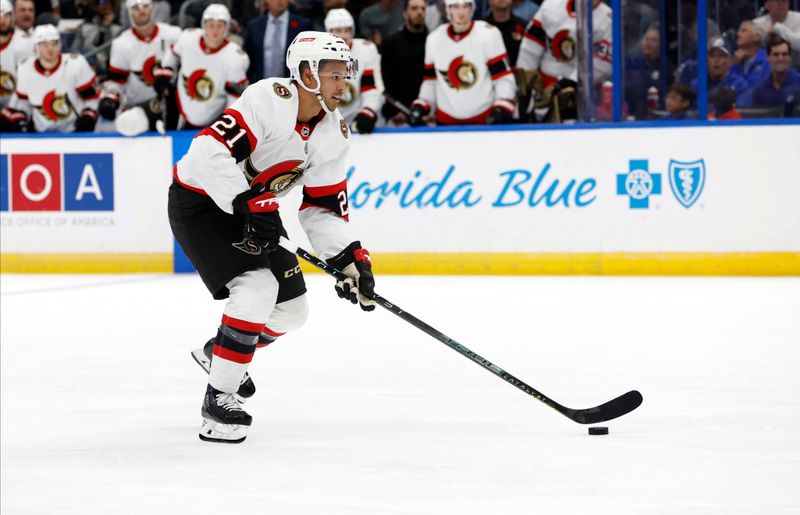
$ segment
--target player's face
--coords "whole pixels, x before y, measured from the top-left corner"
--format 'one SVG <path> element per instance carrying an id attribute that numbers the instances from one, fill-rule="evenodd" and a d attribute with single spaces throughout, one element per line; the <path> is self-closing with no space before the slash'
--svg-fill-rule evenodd
<path id="1" fill-rule="evenodd" d="M 151 21 L 152 11 L 152 5 L 134 5 L 130 10 L 130 16 L 132 21 L 135 26 L 139 27 L 147 25 Z"/>
<path id="2" fill-rule="evenodd" d="M 330 61 L 323 64 L 319 71 L 320 81 L 320 92 L 329 110 L 334 110 L 340 103 L 346 89 L 347 66 L 345 62 L 337 61 Z"/>
<path id="3" fill-rule="evenodd" d="M 471 21 L 473 13 L 473 8 L 471 4 L 467 3 L 461 3 L 463 4 L 458 4 L 448 7 L 448 11 L 450 15 L 450 19 L 451 23 L 456 30 L 466 30 Z"/>
<path id="4" fill-rule="evenodd" d="M 44 62 L 56 62 L 61 52 L 61 45 L 60 41 L 46 41 L 38 44 L 38 48 L 39 52 L 39 59 Z"/>
<path id="5" fill-rule="evenodd" d="M 227 26 L 225 22 L 221 20 L 207 20 L 204 27 L 206 42 L 209 47 L 213 49 L 219 47 L 223 42 L 225 38 Z"/>
<path id="6" fill-rule="evenodd" d="M 349 28 L 335 28 L 330 30 L 330 33 L 334 35 L 343 39 L 348 46 L 352 45 L 353 33 L 353 29 L 348 27 Z"/>
<path id="7" fill-rule="evenodd" d="M 787 71 L 791 63 L 791 55 L 787 44 L 783 43 L 772 47 L 768 56 L 768 60 L 771 66 L 773 72 L 784 73 Z"/>

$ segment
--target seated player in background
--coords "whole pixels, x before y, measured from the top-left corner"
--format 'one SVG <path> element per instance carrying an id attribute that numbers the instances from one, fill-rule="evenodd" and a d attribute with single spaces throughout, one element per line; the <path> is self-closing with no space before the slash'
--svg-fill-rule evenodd
<path id="1" fill-rule="evenodd" d="M 276 199 L 301 183 L 304 189 L 298 218 L 318 256 L 349 276 L 336 284 L 337 294 L 369 311 L 374 310 L 374 279 L 368 252 L 350 236 L 346 170 L 350 134 L 348 126 L 336 108 L 343 97 L 347 79 L 355 80 L 357 65 L 346 42 L 328 33 L 303 31 L 289 45 L 286 59 L 291 79 L 265 78 L 248 87 L 239 99 L 194 138 L 186 155 L 177 163 L 169 193 L 168 214 L 173 233 L 215 299 L 228 299 L 216 336 L 191 355 L 209 374 L 201 411 L 203 420 L 199 438 L 207 441 L 237 443 L 243 441 L 253 418 L 241 408 L 240 400 L 254 394 L 255 388 L 246 371 L 258 346 L 268 345 L 284 333 L 301 327 L 308 315 L 305 283 L 296 256 L 278 245 L 280 235 L 285 234 Z"/>
<path id="2" fill-rule="evenodd" d="M 93 132 L 98 117 L 97 108 L 99 93 L 96 74 L 83 56 L 74 54 L 62 54 L 60 33 L 54 25 L 38 25 L 34 30 L 33 40 L 36 57 L 24 60 L 17 69 L 17 88 L 8 105 L 2 112 L 6 131 L 26 131 L 32 121 L 32 129 L 38 132 Z"/>
<path id="3" fill-rule="evenodd" d="M 32 38 L 21 29 L 15 28 L 14 7 L 10 0 L 0 0 L 0 109 L 6 107 L 16 89 L 17 79 L 17 67 L 20 62 L 34 55 Z M 2 119 L 0 119 L 0 132 L 2 128 Z"/>
<path id="4" fill-rule="evenodd" d="M 510 62 L 499 29 L 481 20 L 473 21 L 474 5 L 472 0 L 445 0 L 449 24 L 440 26 L 428 35 L 426 42 L 424 75 L 418 98 L 412 103 L 409 124 L 416 126 L 426 124 L 425 117 L 434 113 L 436 123 L 441 125 L 494 124 L 512 123 L 515 109 L 516 87 Z"/>
<path id="5" fill-rule="evenodd" d="M 792 51 L 790 43 L 778 36 L 773 35 L 767 42 L 767 56 L 771 69 L 771 75 L 754 88 L 752 96 L 754 107 L 784 106 L 783 117 L 796 117 L 796 106 L 800 105 L 800 73 L 791 67 L 791 55 Z"/>
<path id="6" fill-rule="evenodd" d="M 348 124 L 352 123 L 358 132 L 366 134 L 373 132 L 383 101 L 384 86 L 381 71 L 381 57 L 375 44 L 368 40 L 359 38 L 354 38 L 355 24 L 353 17 L 346 9 L 331 9 L 327 14 L 324 21 L 326 31 L 343 39 L 350 48 L 354 59 L 358 62 L 358 73 L 353 79 L 347 81 L 347 87 L 338 109 Z"/>

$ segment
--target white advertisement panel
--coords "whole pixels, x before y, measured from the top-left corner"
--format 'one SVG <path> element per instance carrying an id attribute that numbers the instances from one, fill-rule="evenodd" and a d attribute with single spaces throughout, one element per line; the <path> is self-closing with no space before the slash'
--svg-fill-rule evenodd
<path id="1" fill-rule="evenodd" d="M 800 125 L 745 126 L 479 132 L 399 133 L 354 137 L 350 157 L 349 199 L 353 234 L 363 239 L 374 252 L 566 253 L 575 252 L 785 252 L 800 251 Z"/>
<path id="2" fill-rule="evenodd" d="M 0 197 L 0 245 L 3 254 L 88 253 L 172 253 L 173 241 L 166 214 L 167 193 L 170 182 L 172 147 L 170 138 L 159 137 L 125 138 L 94 137 L 31 139 L 4 138 L 0 152 L 0 176 L 3 191 Z"/>

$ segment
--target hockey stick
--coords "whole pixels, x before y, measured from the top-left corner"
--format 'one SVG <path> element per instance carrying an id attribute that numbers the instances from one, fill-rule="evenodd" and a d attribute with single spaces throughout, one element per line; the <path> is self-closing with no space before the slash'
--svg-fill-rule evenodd
<path id="1" fill-rule="evenodd" d="M 581 409 L 574 409 L 565 407 L 479 355 L 425 323 L 376 293 L 374 300 L 380 306 L 456 351 L 502 379 L 543 403 L 573 421 L 582 424 L 592 424 L 611 420 L 627 414 L 637 408 L 643 401 L 642 395 L 636 390 L 630 391 L 612 400 L 593 408 Z M 348 277 L 340 271 L 281 236 L 280 246 L 293 253 L 317 268 L 339 280 L 344 280 Z"/>
<path id="2" fill-rule="evenodd" d="M 394 107 L 404 115 L 409 116 L 412 114 L 411 110 L 407 106 L 393 98 L 392 96 L 385 92 L 384 93 L 384 97 L 387 103 Z"/>

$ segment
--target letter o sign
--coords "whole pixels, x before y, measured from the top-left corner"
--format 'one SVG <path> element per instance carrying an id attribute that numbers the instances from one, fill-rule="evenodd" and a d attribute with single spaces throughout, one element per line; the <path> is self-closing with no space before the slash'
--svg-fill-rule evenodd
<path id="1" fill-rule="evenodd" d="M 11 172 L 12 198 L 11 207 L 13 211 L 60 211 L 62 207 L 62 167 L 60 154 L 12 154 L 11 159 Z"/>
<path id="2" fill-rule="evenodd" d="M 34 202 L 38 202 L 46 198 L 51 193 L 53 184 L 51 173 L 49 170 L 40 164 L 35 163 L 26 167 L 23 171 L 20 178 L 20 188 L 23 195 L 29 200 Z M 29 180 L 31 176 L 38 173 L 42 175 L 44 182 L 44 187 L 40 192 L 34 193 L 29 186 Z"/>

